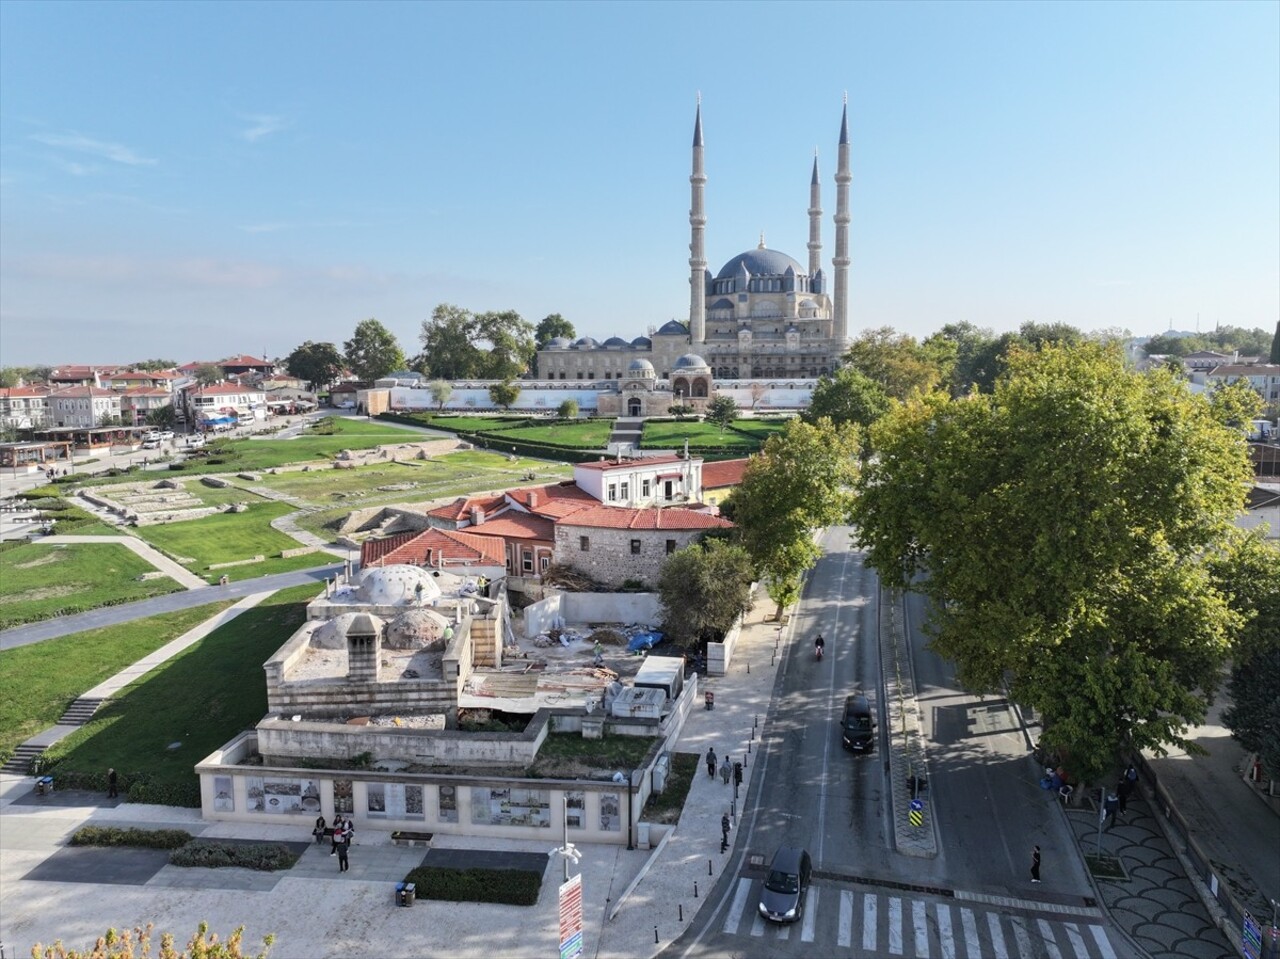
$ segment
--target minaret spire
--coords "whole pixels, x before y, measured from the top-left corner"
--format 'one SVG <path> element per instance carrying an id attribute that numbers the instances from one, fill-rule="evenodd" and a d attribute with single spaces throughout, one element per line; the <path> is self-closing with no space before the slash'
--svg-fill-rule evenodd
<path id="1" fill-rule="evenodd" d="M 818 153 L 815 148 L 815 153 L 810 188 L 810 200 L 808 212 L 809 217 L 808 264 L 808 270 L 810 281 L 820 271 L 821 263 L 821 213 L 820 184 L 818 162 Z"/>
<path id="2" fill-rule="evenodd" d="M 689 327 L 691 343 L 695 346 L 705 340 L 705 300 L 706 288 L 705 275 L 707 263 L 704 248 L 705 218 L 704 196 L 706 177 L 704 169 L 703 148 L 699 92 L 696 113 L 692 156 L 690 225 L 691 229 L 690 256 L 690 298 Z"/>
<path id="3" fill-rule="evenodd" d="M 849 249 L 849 224 L 851 220 L 849 209 L 849 185 L 852 179 L 849 160 L 849 143 L 846 94 L 843 108 L 835 178 L 837 194 L 834 220 L 836 229 L 835 254 L 832 261 L 834 269 L 833 319 L 832 338 L 842 350 L 848 339 L 848 290 L 850 258 Z"/>

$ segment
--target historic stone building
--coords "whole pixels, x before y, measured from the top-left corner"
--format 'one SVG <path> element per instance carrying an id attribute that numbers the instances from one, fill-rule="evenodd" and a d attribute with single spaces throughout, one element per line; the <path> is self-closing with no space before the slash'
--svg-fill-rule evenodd
<path id="1" fill-rule="evenodd" d="M 575 341 L 557 337 L 538 353 L 539 379 L 557 381 L 613 381 L 621 393 L 620 409 L 603 411 L 645 416 L 678 399 L 704 399 L 709 393 L 711 380 L 814 379 L 835 369 L 848 341 L 849 207 L 850 162 L 847 105 L 843 111 L 837 152 L 835 246 L 830 279 L 822 267 L 821 193 L 817 157 L 813 164 L 810 188 L 807 264 L 765 246 L 763 235 L 757 247 L 732 257 L 714 276 L 707 267 L 705 251 L 705 173 L 700 105 L 695 116 L 691 181 L 690 304 L 688 324 L 672 320 L 652 334 L 628 341 L 616 336 L 601 343 L 588 336 Z M 666 394 L 650 402 L 645 401 L 644 392 Z"/>

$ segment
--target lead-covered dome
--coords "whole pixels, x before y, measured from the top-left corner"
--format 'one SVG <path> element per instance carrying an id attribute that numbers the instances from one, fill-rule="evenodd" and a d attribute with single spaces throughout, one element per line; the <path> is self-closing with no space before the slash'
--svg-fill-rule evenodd
<path id="1" fill-rule="evenodd" d="M 704 370 L 709 369 L 708 365 L 704 358 L 697 354 L 689 353 L 683 355 L 676 360 L 673 365 L 673 370 L 687 371 Z"/>
<path id="2" fill-rule="evenodd" d="M 572 342 L 569 338 L 563 337 L 553 337 L 546 345 L 543 349 L 568 349 L 572 346 Z"/>
<path id="3" fill-rule="evenodd" d="M 427 603 L 440 596 L 440 589 L 433 576 L 427 570 L 406 563 L 366 569 L 355 593 L 360 601 L 379 606 L 398 605 L 420 602 Z"/>
<path id="4" fill-rule="evenodd" d="M 685 335 L 689 333 L 688 327 L 676 320 L 670 320 L 658 330 L 658 335 L 670 335 L 674 334 Z"/>
<path id="5" fill-rule="evenodd" d="M 599 345 L 595 339 L 589 336 L 585 336 L 577 340 L 575 345 L 580 349 L 593 349 Z"/>
<path id="6" fill-rule="evenodd" d="M 797 275 L 804 275 L 807 271 L 798 261 L 780 251 L 764 248 L 758 248 L 740 254 L 726 263 L 717 274 L 717 279 L 735 278 L 745 266 L 747 272 L 753 276 L 785 275 L 790 268 Z"/>
<path id="7" fill-rule="evenodd" d="M 654 366 L 649 360 L 638 358 L 630 362 L 628 366 L 628 372 L 633 375 L 650 374 L 654 374 L 655 370 Z"/>
<path id="8" fill-rule="evenodd" d="M 631 346 L 639 348 L 648 348 L 652 346 L 652 341 L 647 337 L 643 336 L 639 336 L 631 341 Z"/>
<path id="9" fill-rule="evenodd" d="M 627 347 L 629 345 L 627 341 L 621 337 L 613 336 L 604 341 L 603 346 L 607 348 Z"/>

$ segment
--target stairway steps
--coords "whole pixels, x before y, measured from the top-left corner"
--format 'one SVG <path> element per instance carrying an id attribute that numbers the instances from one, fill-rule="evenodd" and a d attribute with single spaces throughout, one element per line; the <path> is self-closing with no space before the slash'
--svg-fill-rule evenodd
<path id="1" fill-rule="evenodd" d="M 104 701 L 99 698 L 93 699 L 81 698 L 74 701 L 67 709 L 58 721 L 58 725 L 83 725 L 90 720 Z"/>
<path id="2" fill-rule="evenodd" d="M 7 774 L 29 775 L 32 761 L 42 754 L 47 747 L 43 746 L 26 744 L 16 746 L 14 753 L 4 765 L 0 767 L 0 772 Z"/>

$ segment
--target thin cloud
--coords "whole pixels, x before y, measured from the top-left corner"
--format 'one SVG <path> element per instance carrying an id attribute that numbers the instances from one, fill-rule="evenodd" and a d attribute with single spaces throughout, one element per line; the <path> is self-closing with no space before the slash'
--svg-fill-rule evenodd
<path id="1" fill-rule="evenodd" d="M 98 140 L 78 134 L 54 134 L 39 133 L 30 135 L 32 139 L 45 145 L 78 152 L 127 165 L 155 165 L 158 161 L 153 158 L 143 156 L 128 147 L 121 144 Z"/>
<path id="2" fill-rule="evenodd" d="M 249 127 L 239 132 L 239 136 L 250 142 L 255 142 L 264 137 L 282 130 L 287 126 L 284 119 L 276 115 L 258 114 L 251 114 L 242 118 L 251 123 Z"/>

